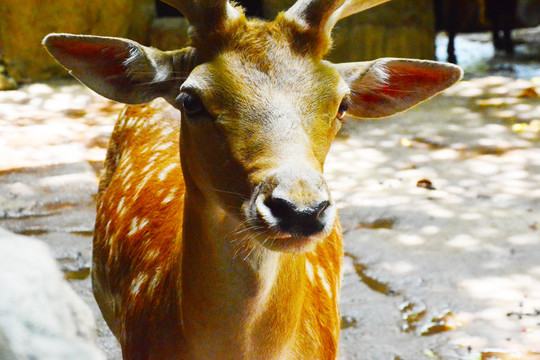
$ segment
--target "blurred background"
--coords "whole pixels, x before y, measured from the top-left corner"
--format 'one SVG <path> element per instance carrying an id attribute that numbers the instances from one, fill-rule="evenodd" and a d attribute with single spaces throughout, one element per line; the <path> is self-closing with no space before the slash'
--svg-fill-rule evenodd
<path id="1" fill-rule="evenodd" d="M 484 62 L 500 52 L 509 55 L 513 55 L 523 61 L 538 59 L 538 32 L 521 30 L 511 35 L 513 29 L 531 28 L 540 25 L 540 6 L 538 0 L 394 0 L 369 11 L 341 21 L 335 32 L 334 48 L 329 58 L 334 61 L 367 60 L 382 57 L 405 57 L 457 61 L 452 45 L 455 34 L 490 31 L 496 34 L 493 47 L 490 35 L 481 35 L 458 39 L 455 49 L 461 53 L 458 57 L 460 63 L 486 71 Z M 24 1 L 0 0 L 0 72 L 4 88 L 10 84 L 37 81 L 65 75 L 63 71 L 39 44 L 45 35 L 52 32 L 61 32 L 126 37 L 163 50 L 180 48 L 187 40 L 187 22 L 176 10 L 158 0 L 98 0 L 91 2 L 76 0 Z M 293 0 L 245 0 L 240 2 L 247 10 L 248 15 L 272 19 L 280 10 L 292 5 Z M 438 31 L 445 31 L 445 36 L 437 37 Z M 522 47 L 522 43 L 529 43 L 529 48 Z M 512 71 L 511 67 L 505 67 L 506 71 Z M 446 48 L 452 51 L 446 55 Z M 493 68 L 499 65 L 487 64 Z"/>

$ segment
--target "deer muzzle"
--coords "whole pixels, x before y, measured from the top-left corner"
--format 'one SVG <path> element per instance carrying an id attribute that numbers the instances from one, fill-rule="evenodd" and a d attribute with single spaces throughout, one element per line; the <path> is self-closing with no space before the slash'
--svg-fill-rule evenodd
<path id="1" fill-rule="evenodd" d="M 265 237 L 264 245 L 275 250 L 288 251 L 301 251 L 318 240 L 327 236 L 333 228 L 336 217 L 336 208 L 330 196 L 326 182 L 320 173 L 312 169 L 296 169 L 279 170 L 266 177 L 256 188 L 246 209 L 248 221 L 266 230 L 264 234 L 271 234 Z"/>

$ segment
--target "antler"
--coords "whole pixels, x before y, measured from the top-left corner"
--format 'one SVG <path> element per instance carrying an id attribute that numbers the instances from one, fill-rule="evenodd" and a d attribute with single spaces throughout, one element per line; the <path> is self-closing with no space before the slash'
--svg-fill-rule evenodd
<path id="1" fill-rule="evenodd" d="M 314 30 L 324 36 L 329 40 L 331 36 L 331 32 L 336 23 L 341 19 L 391 0 L 299 0 L 284 14 L 287 18 L 294 21 L 307 30 Z"/>
<path id="2" fill-rule="evenodd" d="M 164 2 L 174 7 L 182 13 L 188 20 L 192 27 L 192 31 L 196 34 L 208 34 L 225 25 L 228 21 L 233 20 L 241 16 L 241 12 L 230 4 L 228 0 L 161 0 Z"/>

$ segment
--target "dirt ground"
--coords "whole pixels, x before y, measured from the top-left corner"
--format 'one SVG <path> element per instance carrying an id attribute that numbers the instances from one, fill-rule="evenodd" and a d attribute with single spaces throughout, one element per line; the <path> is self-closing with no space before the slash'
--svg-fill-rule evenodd
<path id="1" fill-rule="evenodd" d="M 339 207 L 345 234 L 345 264 L 341 303 L 343 322 L 341 346 L 343 359 L 468 359 L 540 359 L 540 96 L 540 77 L 534 77 L 539 63 L 533 63 L 526 75 L 509 72 L 507 67 L 486 68 L 436 98 L 404 114 L 378 121 L 349 121 L 327 159 L 326 174 Z M 103 99 L 73 81 L 28 85 L 16 91 L 0 92 L 0 226 L 14 232 L 39 237 L 51 246 L 62 268 L 76 290 L 94 309 L 99 326 L 99 344 L 111 360 L 121 359 L 118 347 L 100 316 L 92 295 L 88 278 L 98 176 L 111 130 L 122 105 Z M 491 76 L 501 70 L 505 76 Z"/>

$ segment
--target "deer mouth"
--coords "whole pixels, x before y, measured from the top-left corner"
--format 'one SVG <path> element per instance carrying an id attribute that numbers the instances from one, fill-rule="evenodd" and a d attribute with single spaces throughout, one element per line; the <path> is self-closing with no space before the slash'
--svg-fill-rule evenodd
<path id="1" fill-rule="evenodd" d="M 303 253 L 311 251 L 322 239 L 324 239 L 326 234 L 321 233 L 309 236 L 297 236 L 290 234 L 282 234 L 278 233 L 277 235 L 264 238 L 264 237 L 257 238 L 257 241 L 265 248 L 273 251 L 293 253 Z"/>
<path id="2" fill-rule="evenodd" d="M 335 206 L 330 200 L 315 201 L 316 205 L 299 207 L 286 199 L 266 196 L 262 192 L 254 195 L 244 209 L 248 225 L 252 230 L 253 238 L 261 245 L 270 250 L 283 252 L 300 253 L 310 251 L 332 231 L 337 215 Z"/>

